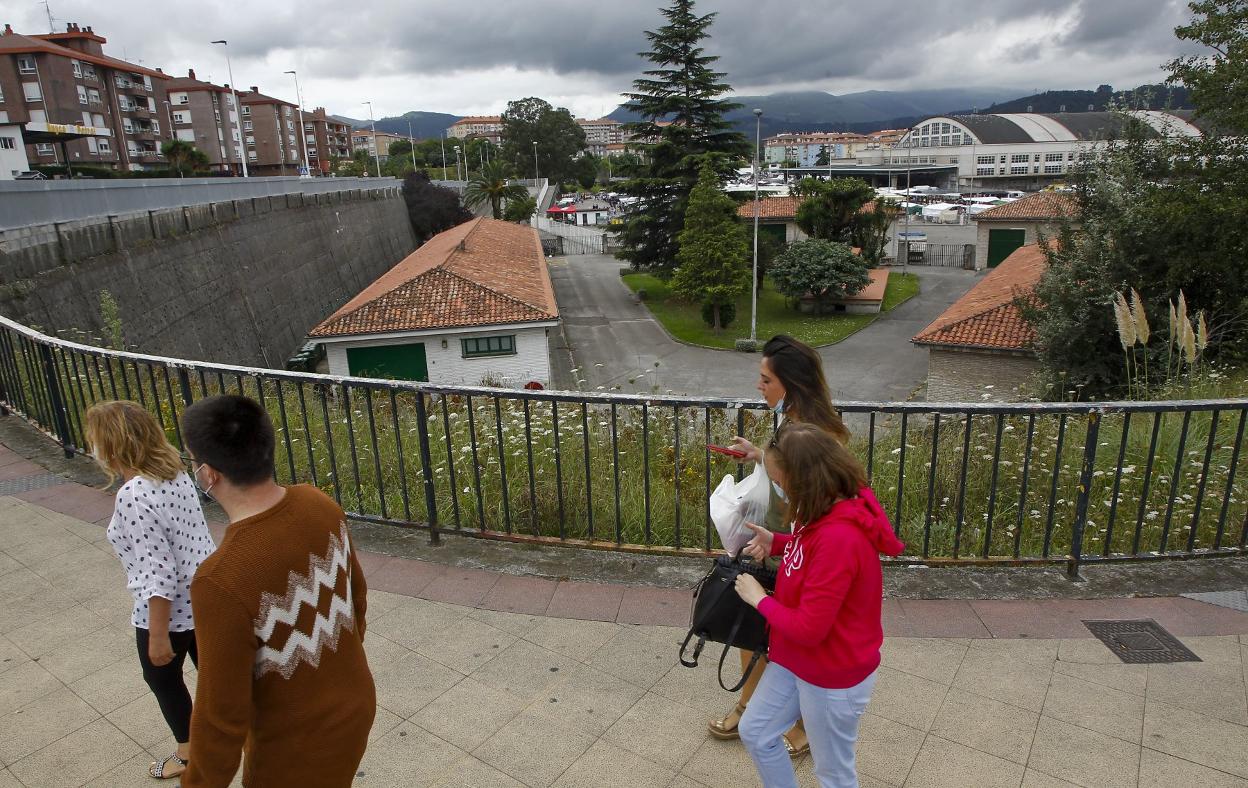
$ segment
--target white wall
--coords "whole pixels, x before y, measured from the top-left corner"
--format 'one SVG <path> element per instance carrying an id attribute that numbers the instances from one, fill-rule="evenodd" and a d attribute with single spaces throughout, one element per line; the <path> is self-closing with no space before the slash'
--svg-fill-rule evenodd
<path id="1" fill-rule="evenodd" d="M 12 180 L 18 174 L 30 170 L 20 126 L 16 125 L 0 125 L 0 137 L 11 138 L 13 142 L 13 149 L 0 148 L 0 180 Z"/>
<path id="2" fill-rule="evenodd" d="M 472 330 L 453 332 L 429 332 L 385 335 L 362 339 L 325 341 L 330 375 L 348 375 L 347 348 L 419 343 L 424 343 L 430 382 L 451 385 L 479 385 L 487 379 L 511 388 L 519 388 L 532 380 L 548 387 L 550 380 L 550 369 L 547 330 L 555 324 L 536 326 L 493 327 L 488 330 Z M 500 335 L 515 334 L 515 355 L 463 359 L 461 339 Z M 441 347 L 444 339 L 447 347 Z"/>

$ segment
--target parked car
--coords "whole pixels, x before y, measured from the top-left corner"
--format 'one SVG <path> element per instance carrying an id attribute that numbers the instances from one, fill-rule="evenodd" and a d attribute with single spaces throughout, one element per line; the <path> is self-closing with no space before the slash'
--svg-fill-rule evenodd
<path id="1" fill-rule="evenodd" d="M 46 176 L 42 172 L 34 171 L 26 171 L 15 176 L 15 180 L 46 180 Z"/>

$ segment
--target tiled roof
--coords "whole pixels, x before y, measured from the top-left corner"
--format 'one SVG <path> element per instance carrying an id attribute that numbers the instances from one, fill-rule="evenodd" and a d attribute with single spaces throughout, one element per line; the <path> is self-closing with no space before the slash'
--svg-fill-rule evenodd
<path id="1" fill-rule="evenodd" d="M 11 32 L 0 35 L 0 54 L 20 54 L 41 52 L 69 58 L 117 70 L 140 74 L 162 79 L 170 79 L 168 74 L 105 55 L 98 55 L 63 46 L 50 40 L 45 40 L 39 36 L 28 36 Z"/>
<path id="2" fill-rule="evenodd" d="M 558 320 L 559 313 L 537 232 L 526 226 L 479 217 L 437 235 L 376 280 L 309 333 L 315 338 L 443 328 Z"/>
<path id="3" fill-rule="evenodd" d="M 1024 319 L 1017 305 L 1017 299 L 1030 294 L 1046 268 L 1047 262 L 1041 246 L 1033 244 L 1019 248 L 990 272 L 912 340 L 915 344 L 957 346 L 1006 350 L 1027 350 L 1034 338 L 1034 331 Z"/>
<path id="4" fill-rule="evenodd" d="M 467 116 L 456 121 L 451 125 L 461 125 L 487 123 L 491 123 L 498 124 L 502 122 L 501 116 Z"/>
<path id="5" fill-rule="evenodd" d="M 264 104 L 273 104 L 288 105 L 295 108 L 297 105 L 289 101 L 267 95 L 254 90 L 238 91 L 239 101 L 243 105 Z"/>
<path id="6" fill-rule="evenodd" d="M 1075 215 L 1077 204 L 1074 198 L 1067 194 L 1055 192 L 1039 192 L 1008 203 L 994 207 L 973 217 L 976 221 L 1045 220 L 1052 220 Z"/>
<path id="7" fill-rule="evenodd" d="M 799 207 L 803 200 L 794 196 L 760 198 L 759 205 L 759 213 L 760 219 L 770 219 L 793 220 Z M 738 217 L 745 219 L 753 219 L 754 213 L 754 200 L 748 200 L 738 207 Z M 875 211 L 875 205 L 872 201 L 863 205 L 859 212 L 868 213 Z"/>

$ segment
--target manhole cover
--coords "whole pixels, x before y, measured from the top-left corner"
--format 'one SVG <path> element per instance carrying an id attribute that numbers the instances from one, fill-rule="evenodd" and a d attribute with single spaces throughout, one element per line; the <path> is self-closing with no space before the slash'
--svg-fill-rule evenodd
<path id="1" fill-rule="evenodd" d="M 1197 662 L 1202 661 L 1175 637 L 1151 619 L 1138 620 L 1116 620 L 1082 621 L 1088 629 L 1125 663 L 1156 663 Z"/>
<path id="2" fill-rule="evenodd" d="M 0 481 L 0 495 L 11 495 L 66 483 L 67 479 L 61 476 L 53 474 L 34 474 L 13 479 Z"/>

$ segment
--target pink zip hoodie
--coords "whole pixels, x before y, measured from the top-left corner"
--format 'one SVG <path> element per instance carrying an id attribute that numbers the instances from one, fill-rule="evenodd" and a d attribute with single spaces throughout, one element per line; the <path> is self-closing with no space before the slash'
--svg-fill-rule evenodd
<path id="1" fill-rule="evenodd" d="M 824 517 L 798 528 L 792 535 L 775 534 L 771 554 L 783 556 L 774 594 L 763 599 L 757 608 L 770 624 L 769 660 L 786 668 L 803 680 L 822 688 L 841 689 L 859 684 L 878 667 L 883 636 L 881 619 L 882 575 L 879 553 L 895 556 L 904 550 L 872 490 L 864 486 L 855 498 L 838 501 Z"/>

